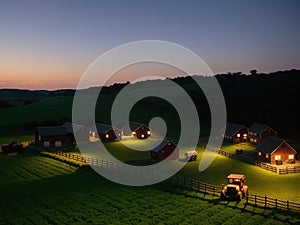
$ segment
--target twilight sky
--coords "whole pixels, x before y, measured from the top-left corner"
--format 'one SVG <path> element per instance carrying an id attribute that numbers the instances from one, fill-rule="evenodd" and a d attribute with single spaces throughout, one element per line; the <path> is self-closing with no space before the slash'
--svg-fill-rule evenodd
<path id="1" fill-rule="evenodd" d="M 219 1 L 215 0 L 181 1 L 174 1 L 170 0 L 160 1 L 131 0 L 123 1 L 108 0 L 88 1 L 55 0 L 29 1 L 0 0 L 0 88 L 52 89 L 67 88 L 75 88 L 81 76 L 90 64 L 103 53 L 121 44 L 134 41 L 152 39 L 170 41 L 185 46 L 199 55 L 208 65 L 214 73 L 241 71 L 248 74 L 252 68 L 262 72 L 268 72 L 295 68 L 300 70 L 300 5 L 300 1 L 294 0 L 235 0 Z M 130 75 L 124 74 L 119 81 L 130 80 Z"/>

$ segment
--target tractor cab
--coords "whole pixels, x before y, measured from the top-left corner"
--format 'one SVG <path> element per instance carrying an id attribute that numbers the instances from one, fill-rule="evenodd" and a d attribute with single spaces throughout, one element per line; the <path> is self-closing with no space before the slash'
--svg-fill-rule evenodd
<path id="1" fill-rule="evenodd" d="M 227 175 L 228 183 L 227 185 L 222 185 L 221 196 L 221 198 L 231 198 L 238 199 L 238 201 L 242 200 L 242 198 L 245 198 L 248 194 L 248 186 L 245 185 L 245 175 L 241 174 L 230 174 L 228 177 Z"/>

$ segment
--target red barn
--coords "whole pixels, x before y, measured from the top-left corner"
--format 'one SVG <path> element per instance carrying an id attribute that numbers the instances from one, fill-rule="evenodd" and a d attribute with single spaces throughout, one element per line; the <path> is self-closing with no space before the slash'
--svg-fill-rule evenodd
<path id="1" fill-rule="evenodd" d="M 296 154 L 297 154 L 296 150 L 288 144 L 285 140 L 275 137 L 269 137 L 264 140 L 262 144 L 257 147 L 257 155 L 259 160 L 261 161 L 270 163 L 275 164 L 282 164 L 282 162 L 294 163 L 296 158 Z"/>
<path id="2" fill-rule="evenodd" d="M 170 156 L 172 156 L 168 159 L 175 160 L 179 160 L 179 148 L 173 143 L 167 140 L 163 140 L 158 142 L 157 142 L 151 150 L 150 152 L 151 154 L 151 159 L 153 160 L 160 161 L 165 159 Z"/>
<path id="3" fill-rule="evenodd" d="M 98 135 L 100 139 L 100 140 L 105 141 L 114 141 L 122 138 L 121 135 L 121 131 L 113 126 L 108 124 L 96 123 L 96 127 Z"/>
<path id="4" fill-rule="evenodd" d="M 44 147 L 48 147 L 52 146 L 56 147 L 60 147 L 65 143 L 69 141 L 68 133 L 66 128 L 62 126 L 55 126 L 53 127 L 37 127 L 36 129 L 35 138 L 35 142 L 38 143 L 42 144 Z"/>
<path id="5" fill-rule="evenodd" d="M 129 126 L 130 130 L 128 130 L 124 128 L 122 130 L 122 134 L 125 136 L 133 136 L 137 138 L 138 139 L 147 139 L 151 134 L 150 128 L 147 126 L 143 124 L 135 122 L 129 122 Z"/>

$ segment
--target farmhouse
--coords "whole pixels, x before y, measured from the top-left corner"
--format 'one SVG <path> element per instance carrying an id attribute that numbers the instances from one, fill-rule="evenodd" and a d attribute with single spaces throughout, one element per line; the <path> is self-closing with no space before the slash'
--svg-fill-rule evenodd
<path id="1" fill-rule="evenodd" d="M 113 126 L 108 124 L 96 123 L 96 127 L 98 136 L 102 141 L 114 141 L 118 139 L 121 139 L 121 131 Z M 95 137 L 95 133 L 93 132 L 91 132 L 92 136 Z"/>
<path id="2" fill-rule="evenodd" d="M 82 125 L 74 123 L 67 122 L 63 124 L 63 127 L 65 127 L 67 131 L 69 139 L 75 142 L 75 136 L 76 134 L 77 141 L 88 141 L 89 139 L 89 132 L 87 128 L 86 128 Z"/>
<path id="3" fill-rule="evenodd" d="M 261 144 L 267 137 L 271 136 L 273 137 L 277 137 L 277 132 L 273 130 L 273 129 L 266 125 L 264 124 L 256 123 L 250 127 L 248 131 L 248 138 L 249 142 L 257 144 Z"/>
<path id="4" fill-rule="evenodd" d="M 259 160 L 261 161 L 270 163 L 275 164 L 282 164 L 282 162 L 294 163 L 296 158 L 296 153 L 297 153 L 294 148 L 289 145 L 285 140 L 275 137 L 269 137 L 264 140 L 262 144 L 257 147 L 257 155 Z"/>
<path id="5" fill-rule="evenodd" d="M 147 126 L 143 124 L 135 122 L 129 122 L 129 124 L 130 130 L 124 129 L 122 129 L 122 134 L 125 136 L 133 136 L 137 138 L 138 139 L 147 139 L 151 134 L 150 128 Z"/>
<path id="6" fill-rule="evenodd" d="M 247 140 L 248 132 L 248 128 L 242 125 L 233 123 L 227 123 L 226 128 L 224 135 L 224 140 L 231 143 L 235 144 L 237 143 L 246 142 Z"/>
<path id="7" fill-rule="evenodd" d="M 69 140 L 68 133 L 66 128 L 62 126 L 56 126 L 52 127 L 38 127 L 36 128 L 35 137 L 35 142 L 38 143 L 42 144 L 45 147 L 51 147 L 49 146 L 59 147 L 61 146 Z"/>
<path id="8" fill-rule="evenodd" d="M 175 160 L 179 160 L 179 148 L 173 143 L 167 140 L 161 140 L 154 144 L 150 152 L 151 154 L 151 159 L 157 161 L 157 160 L 160 161 L 165 159 L 170 156 L 170 158 L 168 159 Z"/>

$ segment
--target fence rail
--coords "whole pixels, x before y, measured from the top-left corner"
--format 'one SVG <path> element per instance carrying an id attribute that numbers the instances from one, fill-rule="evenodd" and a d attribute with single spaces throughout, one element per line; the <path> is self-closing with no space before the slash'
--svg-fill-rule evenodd
<path id="1" fill-rule="evenodd" d="M 283 174 L 296 173 L 300 173 L 300 166 L 295 166 L 293 167 L 288 167 L 280 169 L 279 170 L 279 174 Z"/>
<path id="2" fill-rule="evenodd" d="M 269 164 L 262 162 L 257 162 L 256 165 L 264 169 L 268 170 L 272 172 L 277 173 L 277 167 L 269 165 Z"/>
<path id="3" fill-rule="evenodd" d="M 285 201 L 279 199 L 271 198 L 267 196 L 252 195 L 248 195 L 246 198 L 246 204 L 252 204 L 257 206 L 261 206 L 267 208 L 272 208 L 288 210 L 296 212 L 300 212 L 300 204 L 295 202 L 291 202 L 287 200 Z"/>
<path id="4" fill-rule="evenodd" d="M 269 196 L 262 196 L 253 194 L 246 196 L 246 200 L 245 204 L 246 204 L 268 208 L 273 208 L 287 210 L 295 212 L 300 212 L 300 203 L 293 202 L 267 197 Z M 168 179 L 168 180 L 175 183 L 191 189 L 205 194 L 209 194 L 217 196 L 220 196 L 221 190 L 221 186 L 212 185 L 206 182 L 203 182 L 190 178 L 179 175 L 175 175 Z M 76 154 L 61 152 L 62 151 L 51 152 L 51 153 L 81 162 L 90 163 L 88 164 L 109 168 L 119 168 L 119 165 L 117 164 L 100 159 L 85 157 Z M 141 175 L 142 169 L 140 172 L 136 171 L 136 174 L 140 173 Z"/>
<path id="5" fill-rule="evenodd" d="M 69 153 L 64 152 L 60 151 L 53 151 L 49 153 L 51 153 L 55 154 L 59 156 L 66 157 L 66 158 L 74 160 L 80 162 L 87 163 L 91 165 L 94 165 L 102 167 L 111 168 L 118 168 L 118 164 L 101 159 L 97 159 L 88 157 L 84 157 L 80 155 Z"/>

